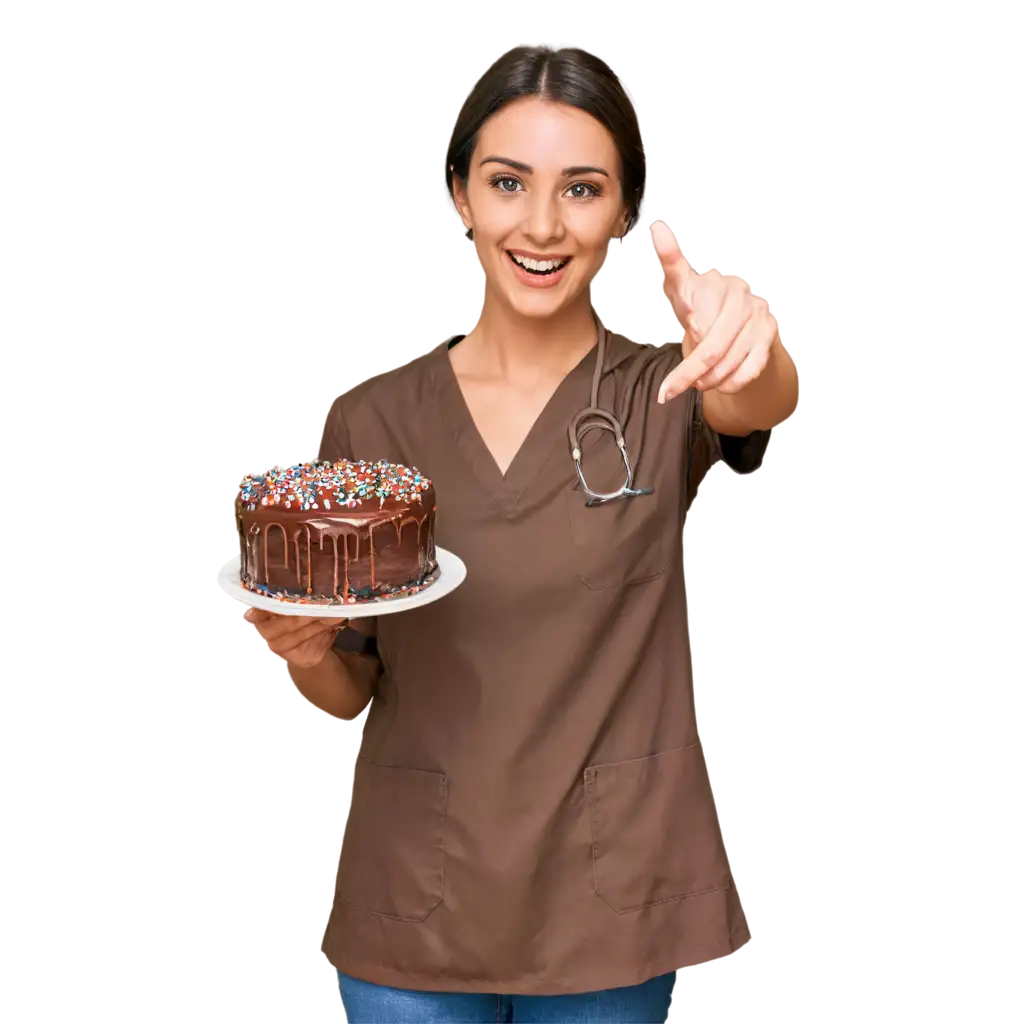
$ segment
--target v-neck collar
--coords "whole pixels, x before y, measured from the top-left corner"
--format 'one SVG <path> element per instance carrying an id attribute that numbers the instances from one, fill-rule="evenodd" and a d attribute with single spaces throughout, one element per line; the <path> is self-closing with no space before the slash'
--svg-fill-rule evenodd
<path id="1" fill-rule="evenodd" d="M 563 444 L 571 467 L 567 432 L 570 421 L 578 410 L 589 405 L 590 390 L 597 356 L 597 344 L 593 346 L 559 383 L 527 433 L 504 475 L 477 427 L 449 357 L 449 349 L 453 341 L 465 335 L 452 335 L 433 350 L 431 362 L 441 420 L 463 458 L 474 472 L 483 488 L 508 512 L 514 507 L 548 459 L 555 445 Z M 607 330 L 603 379 L 630 354 L 631 346 L 624 338 Z M 599 332 L 604 327 L 595 313 Z"/>

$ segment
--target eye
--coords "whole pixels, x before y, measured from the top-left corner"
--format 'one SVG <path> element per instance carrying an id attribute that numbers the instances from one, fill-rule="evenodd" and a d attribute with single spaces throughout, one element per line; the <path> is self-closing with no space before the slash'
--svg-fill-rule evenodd
<path id="1" fill-rule="evenodd" d="M 582 182 L 577 182 L 568 187 L 572 198 L 585 199 L 589 199 L 601 195 L 600 189 L 588 183 Z M 581 194 L 572 192 L 577 189 L 588 189 L 590 194 L 586 193 Z"/>
<path id="2" fill-rule="evenodd" d="M 499 191 L 510 193 L 518 191 L 516 188 L 506 188 L 502 187 L 502 183 L 507 182 L 511 182 L 513 186 L 521 185 L 518 179 L 510 176 L 497 176 L 491 179 L 491 185 Z"/>

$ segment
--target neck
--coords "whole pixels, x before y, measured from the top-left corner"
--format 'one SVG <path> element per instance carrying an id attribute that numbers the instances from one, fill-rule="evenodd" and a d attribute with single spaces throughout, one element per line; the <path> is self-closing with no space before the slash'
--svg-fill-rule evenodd
<path id="1" fill-rule="evenodd" d="M 526 383 L 549 377 L 561 378 L 577 365 L 596 343 L 597 333 L 591 309 L 590 292 L 588 287 L 572 304 L 548 317 L 523 316 L 488 290 L 478 323 L 455 350 L 463 349 L 463 358 L 472 357 L 475 374 Z"/>

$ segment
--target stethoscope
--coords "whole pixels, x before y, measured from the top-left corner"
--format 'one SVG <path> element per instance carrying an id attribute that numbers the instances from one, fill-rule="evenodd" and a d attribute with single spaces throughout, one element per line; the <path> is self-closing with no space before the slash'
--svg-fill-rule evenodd
<path id="1" fill-rule="evenodd" d="M 600 381 L 604 371 L 606 343 L 606 330 L 596 312 L 592 311 L 598 329 L 597 358 L 592 380 L 590 406 L 578 412 L 569 425 L 568 434 L 575 467 L 581 489 L 590 496 L 586 506 L 600 505 L 613 500 L 653 494 L 654 488 L 636 488 L 632 487 L 633 473 L 621 425 L 613 413 L 598 407 Z M 592 490 L 587 483 L 582 468 L 581 438 L 591 429 L 612 430 L 622 457 L 626 473 L 625 481 L 619 489 L 613 492 L 603 493 Z M 590 422 L 580 425 L 587 417 L 593 417 Z"/>

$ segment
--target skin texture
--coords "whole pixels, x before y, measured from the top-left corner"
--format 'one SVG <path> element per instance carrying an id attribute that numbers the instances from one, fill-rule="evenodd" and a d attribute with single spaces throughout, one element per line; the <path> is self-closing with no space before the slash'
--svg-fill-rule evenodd
<path id="1" fill-rule="evenodd" d="M 605 261 L 609 241 L 625 230 L 626 209 L 621 194 L 620 160 L 612 137 L 598 121 L 576 108 L 532 97 L 513 101 L 488 120 L 480 130 L 466 183 L 454 179 L 456 205 L 467 228 L 473 228 L 476 250 L 486 276 L 485 303 L 477 329 L 489 326 L 489 320 L 499 312 L 532 322 L 516 324 L 528 332 L 524 344 L 534 342 L 539 334 L 549 352 L 554 328 L 570 312 L 583 322 L 588 309 L 581 309 L 591 281 Z M 508 271 L 504 248 L 572 255 L 573 261 L 561 286 L 553 289 L 526 289 Z M 565 176 L 561 170 L 576 166 L 590 166 L 604 171 Z M 491 159 L 499 156 L 533 168 L 529 172 Z"/>
<path id="2" fill-rule="evenodd" d="M 776 425 L 794 412 L 799 392 L 795 365 L 779 339 L 777 322 L 769 310 L 767 300 L 753 294 L 746 282 L 737 277 L 722 275 L 715 268 L 699 275 L 684 257 L 672 232 L 664 222 L 658 220 L 651 227 L 652 239 L 664 272 L 664 291 L 684 331 L 682 363 L 663 382 L 658 401 L 665 402 L 692 386 L 704 392 L 704 417 L 720 433 L 741 435 Z"/>
<path id="3" fill-rule="evenodd" d="M 320 662 L 332 644 L 337 632 L 347 624 L 347 619 L 322 619 L 278 614 L 252 607 L 245 612 L 243 617 L 254 625 L 257 631 L 266 642 L 271 651 L 298 667 L 307 668 Z"/>
<path id="4" fill-rule="evenodd" d="M 319 708 L 336 717 L 348 720 L 357 717 L 372 698 L 381 669 L 380 659 L 373 655 L 361 655 L 338 651 L 331 647 L 337 632 L 351 623 L 345 619 L 321 619 L 278 614 L 251 607 L 242 616 L 252 624 L 271 650 L 286 661 L 291 678 L 304 697 Z M 376 618 L 354 619 L 351 627 L 369 635 L 376 635 Z"/>

